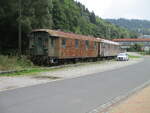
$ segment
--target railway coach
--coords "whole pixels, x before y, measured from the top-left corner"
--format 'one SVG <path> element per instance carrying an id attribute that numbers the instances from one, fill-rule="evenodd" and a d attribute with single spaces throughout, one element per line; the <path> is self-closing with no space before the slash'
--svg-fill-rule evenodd
<path id="1" fill-rule="evenodd" d="M 109 58 L 107 59 L 115 57 L 117 54 L 121 52 L 120 44 L 116 42 L 111 41 L 109 40 L 101 39 L 100 50 L 99 48 L 100 52 L 100 56 L 104 58 Z"/>
<path id="2" fill-rule="evenodd" d="M 35 63 L 40 65 L 43 64 L 48 64 L 48 65 L 52 64 L 56 64 L 60 63 L 62 64 L 65 62 L 73 62 L 75 63 L 77 61 L 87 61 L 92 60 L 94 61 L 99 59 L 103 57 L 112 57 L 117 55 L 119 49 L 119 44 L 118 44 L 114 42 L 99 38 L 96 38 L 91 36 L 87 36 L 70 33 L 68 33 L 60 31 L 45 29 L 36 29 L 31 32 L 29 36 L 30 42 L 29 40 L 29 45 L 31 60 Z"/>

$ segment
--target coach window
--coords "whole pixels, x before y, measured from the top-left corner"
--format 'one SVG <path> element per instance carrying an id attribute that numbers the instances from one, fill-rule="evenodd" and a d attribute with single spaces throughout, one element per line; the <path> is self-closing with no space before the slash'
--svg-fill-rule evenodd
<path id="1" fill-rule="evenodd" d="M 103 43 L 100 44 L 102 44 L 102 48 L 106 48 L 107 44 Z"/>
<path id="2" fill-rule="evenodd" d="M 76 39 L 75 42 L 75 48 L 79 48 L 79 40 Z"/>
<path id="3" fill-rule="evenodd" d="M 96 50 L 97 46 L 97 43 L 95 41 L 94 43 L 94 47 Z"/>
<path id="4" fill-rule="evenodd" d="M 87 50 L 89 47 L 89 41 L 87 40 L 86 39 L 85 43 Z"/>
<path id="5" fill-rule="evenodd" d="M 66 48 L 66 39 L 62 39 L 62 48 Z"/>

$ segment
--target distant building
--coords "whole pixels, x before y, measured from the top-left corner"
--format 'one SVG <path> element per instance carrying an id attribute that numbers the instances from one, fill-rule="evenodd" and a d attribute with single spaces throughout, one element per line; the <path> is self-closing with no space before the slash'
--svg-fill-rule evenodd
<path id="1" fill-rule="evenodd" d="M 126 49 L 127 49 L 136 44 L 142 45 L 142 49 L 146 51 L 149 51 L 150 49 L 150 38 L 142 38 L 134 39 L 126 38 L 124 39 L 115 39 L 112 41 L 118 42 L 121 46 L 121 48 Z"/>
<path id="2" fill-rule="evenodd" d="M 144 35 L 143 38 L 150 38 L 150 35 Z"/>
<path id="3" fill-rule="evenodd" d="M 142 35 L 137 38 L 150 38 L 150 35 Z"/>

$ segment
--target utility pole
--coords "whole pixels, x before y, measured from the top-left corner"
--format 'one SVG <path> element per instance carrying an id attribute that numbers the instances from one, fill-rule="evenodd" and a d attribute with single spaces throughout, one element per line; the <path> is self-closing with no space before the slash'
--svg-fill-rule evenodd
<path id="1" fill-rule="evenodd" d="M 22 52 L 22 35 L 21 22 L 22 13 L 20 12 L 22 12 L 21 5 L 21 0 L 19 0 L 19 19 L 18 32 L 18 48 L 19 56 L 21 56 Z"/>
<path id="2" fill-rule="evenodd" d="M 111 28 L 108 27 L 108 29 L 109 39 L 111 39 Z"/>

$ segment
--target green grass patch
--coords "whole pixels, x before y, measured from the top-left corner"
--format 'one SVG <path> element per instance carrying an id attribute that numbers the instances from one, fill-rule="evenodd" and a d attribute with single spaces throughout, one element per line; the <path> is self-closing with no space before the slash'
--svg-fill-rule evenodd
<path id="1" fill-rule="evenodd" d="M 44 67 L 46 68 L 34 68 L 22 70 L 17 72 L 7 73 L 1 73 L 0 76 L 21 76 L 28 75 L 26 76 L 35 75 L 41 72 L 47 72 L 59 70 L 64 68 L 48 68 Z"/>
<path id="2" fill-rule="evenodd" d="M 150 51 L 146 51 L 144 52 L 140 52 L 141 55 L 150 55 Z"/>
<path id="3" fill-rule="evenodd" d="M 141 58 L 141 56 L 137 56 L 129 55 L 130 60 L 131 59 L 136 58 Z"/>

